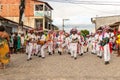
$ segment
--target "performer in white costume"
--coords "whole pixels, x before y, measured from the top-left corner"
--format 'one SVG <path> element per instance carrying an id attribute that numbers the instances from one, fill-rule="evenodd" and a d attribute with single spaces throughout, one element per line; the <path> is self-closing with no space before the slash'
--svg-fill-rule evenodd
<path id="1" fill-rule="evenodd" d="M 41 56 L 44 60 L 45 56 L 45 49 L 47 46 L 46 41 L 46 37 L 44 33 L 43 32 L 40 38 L 41 43 L 42 41 L 41 48 L 41 55 L 40 53 L 39 58 Z"/>
<path id="2" fill-rule="evenodd" d="M 96 43 L 95 38 L 95 34 L 92 34 L 92 40 L 91 38 L 92 46 L 92 54 L 96 54 Z"/>
<path id="3" fill-rule="evenodd" d="M 77 47 L 79 39 L 78 35 L 77 34 L 77 29 L 73 28 L 75 29 L 72 29 L 71 33 L 72 31 L 71 40 L 71 44 L 70 42 L 71 48 L 71 57 L 74 57 L 74 59 L 77 59 Z"/>
<path id="4" fill-rule="evenodd" d="M 104 48 L 104 58 L 105 64 L 109 64 L 110 58 L 110 50 L 109 39 L 110 37 L 108 27 L 107 25 L 106 28 L 104 30 L 103 39 L 105 43 Z"/>
<path id="5" fill-rule="evenodd" d="M 42 45 L 38 44 L 39 39 L 40 41 L 40 37 L 39 33 L 36 33 L 35 39 L 36 43 L 35 42 L 36 46 L 36 50 L 35 55 L 37 56 L 39 54 L 41 46 Z"/>
<path id="6" fill-rule="evenodd" d="M 98 57 L 99 57 L 100 46 L 99 43 L 99 38 L 100 34 L 99 36 L 99 31 L 97 31 L 95 36 L 95 40 L 96 46 L 95 51 Z"/>
<path id="7" fill-rule="evenodd" d="M 49 55 L 52 55 L 53 53 L 53 31 L 49 31 L 47 35 L 46 42 L 47 40 L 48 50 Z"/>
<path id="8" fill-rule="evenodd" d="M 99 39 L 98 44 L 99 42 L 99 49 L 98 56 L 101 60 L 104 50 L 102 45 L 101 47 L 102 36 L 103 38 L 102 31 L 103 30 L 99 30 Z"/>
<path id="9" fill-rule="evenodd" d="M 65 53 L 66 51 L 69 55 L 70 53 L 70 38 L 68 33 L 65 33 L 65 41 L 63 45 L 64 48 L 65 46 Z"/>
<path id="10" fill-rule="evenodd" d="M 58 54 L 60 54 L 61 55 L 63 51 L 63 48 L 62 48 L 64 41 L 65 38 L 64 31 L 60 31 L 59 34 L 57 41 L 58 45 Z"/>
<path id="11" fill-rule="evenodd" d="M 28 43 L 27 47 L 29 48 L 27 48 L 28 50 L 27 49 L 28 54 L 27 61 L 31 60 L 32 58 L 31 59 L 32 55 L 31 57 L 33 49 L 33 43 L 34 37 L 31 32 L 29 35 L 28 33 L 28 40 L 29 38 Z"/>
<path id="12" fill-rule="evenodd" d="M 81 57 L 82 56 L 84 52 L 82 51 L 84 51 L 83 48 L 84 42 L 84 38 L 80 33 L 79 31 L 78 34 L 78 40 L 79 38 L 78 47 L 78 53 Z"/>

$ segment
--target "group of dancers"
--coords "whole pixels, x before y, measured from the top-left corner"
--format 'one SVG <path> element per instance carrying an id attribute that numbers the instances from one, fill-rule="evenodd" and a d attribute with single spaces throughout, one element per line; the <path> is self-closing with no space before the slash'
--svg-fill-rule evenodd
<path id="1" fill-rule="evenodd" d="M 71 55 L 72 58 L 77 59 L 78 55 L 82 56 L 83 54 L 87 52 L 90 53 L 95 54 L 101 59 L 103 56 L 104 58 L 105 64 L 109 64 L 110 58 L 110 54 L 112 53 L 112 49 L 113 45 L 114 44 L 116 39 L 115 38 L 114 32 L 110 30 L 108 26 L 104 26 L 100 28 L 96 31 L 96 33 L 85 36 L 81 35 L 81 33 L 75 28 L 74 28 L 68 33 L 64 31 L 61 30 L 56 32 L 57 31 L 46 31 L 34 32 L 30 31 L 26 34 L 25 38 L 26 48 L 26 52 L 28 56 L 27 57 L 27 61 L 31 60 L 32 59 L 32 55 L 35 55 L 40 57 L 44 59 L 46 54 L 52 55 L 56 53 L 56 52 L 60 55 L 64 54 L 62 53 L 67 53 Z"/>

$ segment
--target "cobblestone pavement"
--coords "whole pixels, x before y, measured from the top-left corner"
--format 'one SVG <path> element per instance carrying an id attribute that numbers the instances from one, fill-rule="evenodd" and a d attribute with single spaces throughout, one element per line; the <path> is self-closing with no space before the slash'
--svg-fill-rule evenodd
<path id="1" fill-rule="evenodd" d="M 61 55 L 55 54 L 51 56 L 48 56 L 46 53 L 46 58 L 44 59 L 38 58 L 40 57 L 33 56 L 31 61 L 26 61 L 26 54 L 16 54 L 12 55 L 10 64 L 8 66 L 7 64 L 7 69 L 3 70 L 0 70 L 0 80 L 120 80 L 120 57 L 116 57 L 116 54 L 112 54 L 111 58 L 112 58 L 109 65 L 104 65 L 104 63 L 103 59 L 100 59 L 94 55 L 87 53 L 86 52 L 83 56 L 79 56 L 77 60 L 72 59 L 70 56 L 71 55 L 65 54 Z"/>

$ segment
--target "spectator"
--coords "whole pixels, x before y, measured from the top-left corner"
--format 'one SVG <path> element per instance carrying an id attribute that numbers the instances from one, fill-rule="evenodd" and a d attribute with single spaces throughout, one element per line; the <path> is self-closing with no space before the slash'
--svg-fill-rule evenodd
<path id="1" fill-rule="evenodd" d="M 2 26 L 0 26 L 0 60 L 1 66 L 0 64 L 0 69 L 5 69 L 5 64 L 8 64 L 10 60 L 9 46 L 8 45 L 9 39 L 9 35 L 5 32 L 5 28 Z"/>
<path id="2" fill-rule="evenodd" d="M 14 40 L 14 54 L 17 54 L 17 43 L 18 45 L 17 33 L 15 33 Z"/>
<path id="3" fill-rule="evenodd" d="M 21 37 L 19 33 L 17 36 L 17 51 L 20 51 L 21 47 Z"/>
<path id="4" fill-rule="evenodd" d="M 13 45 L 14 41 L 13 43 L 13 38 L 11 34 L 9 43 L 10 51 L 11 55 L 13 52 Z"/>

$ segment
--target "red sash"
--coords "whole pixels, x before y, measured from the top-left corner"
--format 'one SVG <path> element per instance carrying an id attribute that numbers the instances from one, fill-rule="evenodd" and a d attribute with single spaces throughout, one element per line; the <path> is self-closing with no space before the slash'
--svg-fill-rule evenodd
<path id="1" fill-rule="evenodd" d="M 110 53 L 112 53 L 112 42 L 110 42 L 109 45 L 110 49 Z"/>

